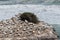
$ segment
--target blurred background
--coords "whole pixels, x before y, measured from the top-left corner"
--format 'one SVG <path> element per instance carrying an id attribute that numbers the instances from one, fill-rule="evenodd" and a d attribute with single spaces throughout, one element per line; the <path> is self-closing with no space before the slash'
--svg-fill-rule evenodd
<path id="1" fill-rule="evenodd" d="M 0 4 L 4 5 L 3 4 L 9 5 L 8 4 L 10 5 L 13 4 L 45 4 L 49 5 L 53 4 L 57 5 L 58 4 L 59 5 L 60 4 L 60 0 L 0 0 Z"/>

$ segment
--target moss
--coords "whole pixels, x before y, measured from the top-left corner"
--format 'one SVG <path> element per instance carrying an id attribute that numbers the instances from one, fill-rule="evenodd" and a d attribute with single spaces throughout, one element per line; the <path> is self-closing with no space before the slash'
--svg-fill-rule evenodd
<path id="1" fill-rule="evenodd" d="M 39 22 L 38 18 L 36 17 L 37 16 L 32 13 L 28 12 L 24 12 L 23 15 L 22 13 L 20 17 L 22 21 L 23 21 L 27 20 L 28 22 L 37 23 Z"/>

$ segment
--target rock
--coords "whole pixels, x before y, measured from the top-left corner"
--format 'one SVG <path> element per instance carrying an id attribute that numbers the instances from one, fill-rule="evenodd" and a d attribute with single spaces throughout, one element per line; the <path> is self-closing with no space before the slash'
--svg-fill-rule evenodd
<path id="1" fill-rule="evenodd" d="M 17 16 L 10 18 L 12 19 L 8 19 L 6 20 L 0 21 L 0 38 L 4 38 L 2 39 L 0 40 L 57 40 L 58 39 L 57 35 L 58 36 L 56 32 L 55 31 L 55 30 L 52 26 L 47 23 L 43 22 L 45 21 L 40 21 L 40 23 L 39 24 L 35 24 L 31 22 L 28 22 L 26 19 L 25 21 L 19 20 L 19 15 L 15 15 Z M 5 38 L 9 38 L 7 39 L 3 39 Z"/>

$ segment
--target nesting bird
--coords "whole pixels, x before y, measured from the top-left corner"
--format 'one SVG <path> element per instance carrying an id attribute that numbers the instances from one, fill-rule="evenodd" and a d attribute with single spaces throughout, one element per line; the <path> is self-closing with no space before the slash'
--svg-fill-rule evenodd
<path id="1" fill-rule="evenodd" d="M 27 20 L 29 22 L 36 23 L 34 24 L 39 23 L 39 21 L 37 17 L 35 17 L 37 16 L 32 13 L 28 12 L 24 12 L 24 13 L 20 15 L 20 20 L 24 21 Z"/>

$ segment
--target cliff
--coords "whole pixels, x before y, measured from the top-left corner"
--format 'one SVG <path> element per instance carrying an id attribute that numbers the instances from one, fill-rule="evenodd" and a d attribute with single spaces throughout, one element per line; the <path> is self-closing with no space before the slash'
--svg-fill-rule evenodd
<path id="1" fill-rule="evenodd" d="M 40 21 L 40 23 L 39 24 L 35 24 L 27 21 L 26 19 L 25 21 L 19 20 L 19 18 L 20 14 L 16 15 L 14 16 L 16 17 L 12 17 L 12 18 L 0 21 L 0 40 L 58 40 L 58 39 L 57 35 L 52 26 L 47 23 L 43 22 L 45 21 Z"/>

